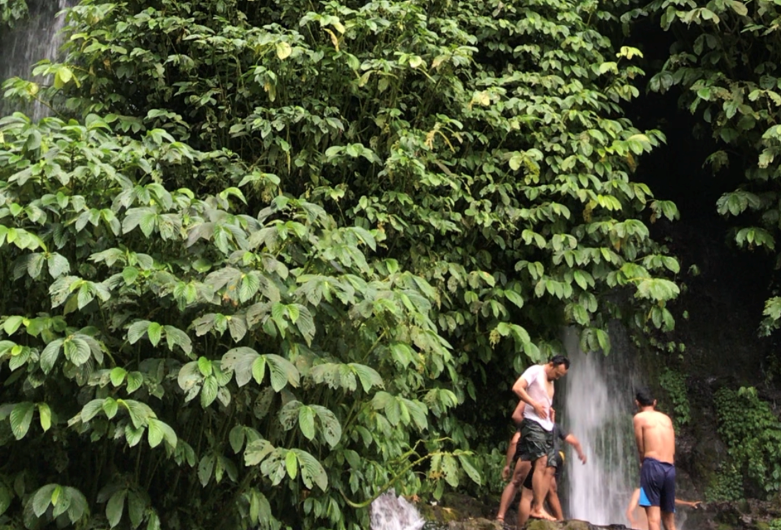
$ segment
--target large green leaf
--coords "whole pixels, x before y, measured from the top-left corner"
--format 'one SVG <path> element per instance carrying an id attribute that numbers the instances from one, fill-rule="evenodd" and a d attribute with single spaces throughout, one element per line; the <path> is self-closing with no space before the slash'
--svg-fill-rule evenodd
<path id="1" fill-rule="evenodd" d="M 300 449 L 293 449 L 290 451 L 294 452 L 300 465 L 301 476 L 304 483 L 308 488 L 313 488 L 315 483 L 324 492 L 328 486 L 328 479 L 325 470 L 317 459 L 310 454 Z"/>
<path id="2" fill-rule="evenodd" d="M 246 466 L 254 466 L 260 464 L 274 449 L 274 448 L 269 441 L 260 439 L 250 442 L 247 446 L 244 453 L 244 461 Z"/>
<path id="3" fill-rule="evenodd" d="M 259 354 L 255 350 L 245 347 L 230 349 L 222 358 L 222 368 L 227 371 L 235 374 L 237 385 L 241 387 L 247 384 L 253 378 L 253 364 L 255 360 L 259 358 Z M 262 373 L 259 378 L 262 379 Z"/>
<path id="4" fill-rule="evenodd" d="M 120 523 L 124 510 L 125 501 L 128 491 L 127 489 L 120 489 L 111 496 L 107 503 L 105 512 L 110 526 L 112 528 L 116 527 Z"/>
<path id="5" fill-rule="evenodd" d="M 316 413 L 321 425 L 321 433 L 328 444 L 333 448 L 339 443 L 342 435 L 342 428 L 340 423 L 333 412 L 326 408 L 319 405 L 312 405 L 311 408 Z"/>
<path id="6" fill-rule="evenodd" d="M 38 489 L 32 497 L 32 508 L 36 517 L 41 517 L 46 511 L 51 504 L 53 491 L 59 486 L 56 484 L 49 484 Z"/>
<path id="7" fill-rule="evenodd" d="M 35 408 L 35 404 L 30 402 L 23 402 L 15 405 L 10 415 L 10 419 L 11 429 L 15 438 L 18 440 L 22 439 L 27 434 L 33 418 Z"/>

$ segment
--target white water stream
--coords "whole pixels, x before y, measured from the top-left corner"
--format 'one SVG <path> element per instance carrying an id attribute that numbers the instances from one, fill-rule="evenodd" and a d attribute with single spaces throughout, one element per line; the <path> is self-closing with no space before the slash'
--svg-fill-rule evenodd
<path id="1" fill-rule="evenodd" d="M 401 496 L 397 496 L 394 490 L 390 490 L 377 498 L 371 503 L 370 516 L 372 530 L 421 530 L 426 522 L 413 505 Z"/>
<path id="2" fill-rule="evenodd" d="M 64 36 L 62 31 L 65 21 L 63 10 L 73 4 L 75 0 L 28 0 L 30 16 L 17 25 L 13 30 L 0 32 L 0 83 L 14 76 L 30 79 L 33 65 L 42 59 L 57 60 Z M 50 109 L 36 101 L 30 108 L 24 109 L 33 119 L 37 120 L 48 115 Z M 7 109 L 8 104 L 0 101 L 0 114 L 7 114 L 16 109 Z M 39 83 L 48 83 L 50 80 L 34 79 Z"/>
<path id="3" fill-rule="evenodd" d="M 565 478 L 569 509 L 566 513 L 569 518 L 585 520 L 597 525 L 628 524 L 624 513 L 633 489 L 639 486 L 639 472 L 632 427 L 632 418 L 634 411 L 634 390 L 639 382 L 632 361 L 631 354 L 621 331 L 610 330 L 613 348 L 608 357 L 598 353 L 585 354 L 579 349 L 577 335 L 573 332 L 566 332 L 565 343 L 572 365 L 559 391 L 564 390 L 564 423 L 566 428 L 580 440 L 588 459 L 587 465 L 582 465 L 569 450 Z"/>

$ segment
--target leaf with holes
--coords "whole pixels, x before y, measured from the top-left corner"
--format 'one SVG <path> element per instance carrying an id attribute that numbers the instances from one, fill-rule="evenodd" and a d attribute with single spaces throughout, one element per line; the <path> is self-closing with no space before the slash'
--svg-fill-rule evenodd
<path id="1" fill-rule="evenodd" d="M 277 393 L 288 384 L 294 387 L 298 387 L 300 379 L 300 374 L 294 365 L 284 358 L 274 354 L 265 354 L 265 358 L 269 368 L 271 379 L 271 385 Z"/>
<path id="2" fill-rule="evenodd" d="M 269 441 L 260 439 L 250 442 L 245 449 L 244 455 L 245 466 L 252 466 L 260 464 L 274 449 L 273 445 Z"/>
<path id="3" fill-rule="evenodd" d="M 240 347 L 229 350 L 222 358 L 221 366 L 227 372 L 233 372 L 238 386 L 242 387 L 248 383 L 253 377 L 253 362 L 261 356 L 253 349 L 246 347 Z M 262 381 L 262 374 L 260 380 Z"/>
<path id="4" fill-rule="evenodd" d="M 328 484 L 328 478 L 325 470 L 318 460 L 310 454 L 300 449 L 292 449 L 291 451 L 295 452 L 297 459 L 300 464 L 301 477 L 305 485 L 311 489 L 315 483 L 322 491 L 326 491 Z"/>
<path id="5" fill-rule="evenodd" d="M 333 412 L 326 408 L 318 405 L 311 405 L 319 420 L 322 427 L 321 431 L 326 442 L 333 448 L 339 443 L 342 435 L 342 428 L 340 423 Z"/>

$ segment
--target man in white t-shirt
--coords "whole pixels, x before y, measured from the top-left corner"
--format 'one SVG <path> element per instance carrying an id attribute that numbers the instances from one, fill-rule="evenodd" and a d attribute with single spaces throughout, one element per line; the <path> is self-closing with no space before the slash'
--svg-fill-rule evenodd
<path id="1" fill-rule="evenodd" d="M 556 519 L 544 510 L 543 503 L 550 486 L 550 475 L 545 472 L 549 459 L 554 457 L 553 422 L 551 412 L 554 393 L 554 381 L 559 379 L 567 373 L 570 364 L 569 359 L 561 355 L 556 355 L 548 363 L 529 367 L 518 379 L 513 386 L 513 390 L 526 405 L 524 409 L 524 419 L 520 425 L 521 435 L 516 454 L 521 461 L 531 461 L 534 468 L 533 483 L 533 491 L 534 495 L 531 508 L 530 517 L 552 520 Z M 522 484 L 525 479 L 525 472 L 523 477 L 519 477 Z"/>

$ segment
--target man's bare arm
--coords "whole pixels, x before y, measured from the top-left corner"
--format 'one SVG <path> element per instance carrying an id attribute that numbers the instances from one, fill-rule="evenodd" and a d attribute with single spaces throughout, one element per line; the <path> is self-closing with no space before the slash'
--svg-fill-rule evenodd
<path id="1" fill-rule="evenodd" d="M 633 421 L 634 433 L 637 447 L 639 460 L 642 465 L 644 457 L 644 449 L 643 426 L 643 421 L 638 416 L 634 416 Z"/>
<path id="2" fill-rule="evenodd" d="M 696 509 L 698 509 L 702 501 L 691 501 L 681 500 L 676 498 L 675 500 L 675 504 L 677 505 L 681 505 L 690 507 Z"/>
<path id="3" fill-rule="evenodd" d="M 519 433 L 515 432 L 511 438 L 508 444 L 508 448 L 506 454 L 506 465 L 509 466 L 511 465 L 513 457 L 515 454 L 519 437 Z"/>
<path id="4" fill-rule="evenodd" d="M 515 424 L 518 425 L 523 421 L 524 415 L 524 408 L 526 403 L 521 400 L 517 405 L 512 414 L 512 419 Z"/>
<path id="5" fill-rule="evenodd" d="M 587 460 L 586 456 L 582 449 L 581 445 L 578 439 L 572 434 L 568 434 L 565 438 L 564 441 L 572 446 L 575 450 L 577 454 L 580 461 L 585 464 Z"/>
<path id="6" fill-rule="evenodd" d="M 521 375 L 513 386 L 512 390 L 522 401 L 531 405 L 540 418 L 544 419 L 548 419 L 548 411 L 540 404 L 531 398 L 527 392 L 528 383 Z"/>
<path id="7" fill-rule="evenodd" d="M 506 456 L 506 465 L 502 473 L 502 477 L 505 481 L 508 479 L 512 470 L 512 465 L 513 457 L 515 454 L 519 437 L 519 433 L 514 433 L 509 442 L 507 451 Z"/>
<path id="8" fill-rule="evenodd" d="M 630 500 L 629 504 L 625 513 L 630 524 L 630 528 L 634 528 L 635 524 L 634 516 L 634 511 L 639 504 L 640 489 L 635 489 Z"/>

